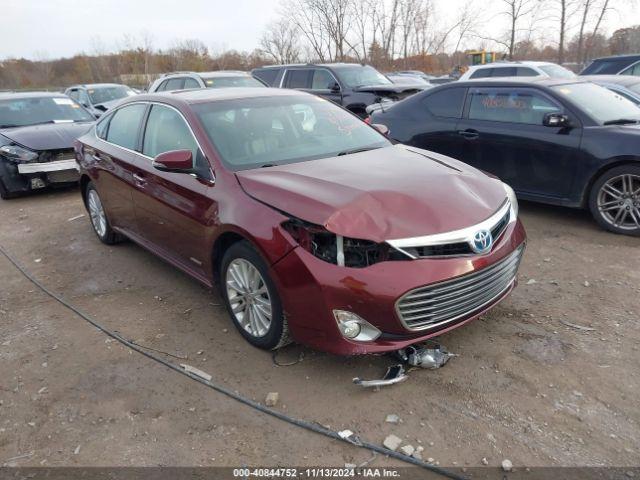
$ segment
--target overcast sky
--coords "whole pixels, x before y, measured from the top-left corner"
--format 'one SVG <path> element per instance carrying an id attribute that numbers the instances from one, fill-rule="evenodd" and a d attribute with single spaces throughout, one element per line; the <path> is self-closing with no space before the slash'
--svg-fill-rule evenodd
<path id="1" fill-rule="evenodd" d="M 92 53 L 97 50 L 112 51 L 123 45 L 124 36 L 128 34 L 138 38 L 145 32 L 152 36 L 154 48 L 168 48 L 177 39 L 198 39 L 215 52 L 227 49 L 250 51 L 257 47 L 260 36 L 266 24 L 278 16 L 278 0 L 0 0 L 0 9 L 2 21 L 2 40 L 0 44 L 0 59 L 11 57 L 48 58 L 68 57 L 81 52 Z M 605 26 L 608 33 L 620 27 L 640 24 L 640 0 L 627 0 L 623 9 L 610 15 Z M 464 0 L 434 0 L 439 12 L 453 16 Z M 500 18 L 495 18 L 490 11 L 485 13 L 487 21 L 487 28 L 502 28 Z M 490 3 L 486 0 L 476 0 L 481 7 Z"/>

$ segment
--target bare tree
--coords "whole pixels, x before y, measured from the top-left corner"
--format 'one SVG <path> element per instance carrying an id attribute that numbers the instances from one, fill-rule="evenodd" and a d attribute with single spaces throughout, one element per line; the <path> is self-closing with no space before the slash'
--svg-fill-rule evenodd
<path id="1" fill-rule="evenodd" d="M 611 0 L 603 0 L 599 8 L 599 12 L 597 21 L 592 32 L 591 33 L 586 45 L 583 57 L 585 61 L 589 58 L 590 52 L 593 46 L 593 39 L 597 36 L 603 20 L 607 13 L 612 7 Z"/>
<path id="2" fill-rule="evenodd" d="M 512 60 L 514 56 L 515 45 L 518 40 L 519 33 L 523 30 L 521 26 L 522 21 L 528 18 L 535 17 L 534 14 L 541 6 L 541 0 L 500 0 L 504 9 L 499 14 L 507 16 L 509 24 L 509 29 L 504 40 L 492 38 L 493 40 L 507 48 L 509 60 Z M 531 28 L 532 21 L 529 24 L 529 32 Z"/>
<path id="3" fill-rule="evenodd" d="M 269 24 L 260 41 L 261 50 L 275 62 L 280 64 L 284 64 L 298 62 L 300 58 L 300 48 L 298 40 L 299 34 L 298 28 L 287 19 L 283 18 Z"/>

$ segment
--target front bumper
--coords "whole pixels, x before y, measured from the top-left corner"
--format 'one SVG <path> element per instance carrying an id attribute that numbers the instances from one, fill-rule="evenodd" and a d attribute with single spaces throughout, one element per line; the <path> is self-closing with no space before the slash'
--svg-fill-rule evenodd
<path id="1" fill-rule="evenodd" d="M 273 276 L 278 288 L 292 335 L 298 341 L 314 348 L 342 355 L 377 353 L 396 350 L 441 334 L 470 322 L 500 302 L 514 287 L 515 281 L 489 302 L 451 322 L 417 331 L 410 330 L 403 325 L 396 310 L 396 302 L 405 294 L 417 288 L 444 281 L 489 267 L 506 258 L 525 242 L 526 235 L 522 224 L 518 220 L 510 224 L 490 253 L 479 255 L 382 262 L 365 268 L 352 268 L 340 267 L 320 260 L 302 248 L 296 248 L 272 267 Z M 352 311 L 382 331 L 382 335 L 373 342 L 357 342 L 346 339 L 340 333 L 332 313 L 334 309 Z"/>
<path id="2" fill-rule="evenodd" d="M 21 163 L 17 165 L 18 169 L 18 173 L 23 174 L 45 173 L 65 171 L 79 171 L 78 165 L 75 159 L 66 159 L 57 161 L 38 163 Z"/>

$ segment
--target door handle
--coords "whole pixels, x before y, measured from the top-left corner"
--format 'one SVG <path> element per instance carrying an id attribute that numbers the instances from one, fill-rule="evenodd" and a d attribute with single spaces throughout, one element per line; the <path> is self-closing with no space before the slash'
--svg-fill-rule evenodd
<path id="1" fill-rule="evenodd" d="M 133 175 L 132 175 L 135 182 L 138 186 L 142 186 L 146 184 L 146 180 L 145 179 L 142 175 L 134 173 Z"/>
<path id="2" fill-rule="evenodd" d="M 471 129 L 466 129 L 468 130 L 461 130 L 457 132 L 459 135 L 468 140 L 473 140 L 478 138 L 479 136 L 479 132 L 475 130 Z"/>

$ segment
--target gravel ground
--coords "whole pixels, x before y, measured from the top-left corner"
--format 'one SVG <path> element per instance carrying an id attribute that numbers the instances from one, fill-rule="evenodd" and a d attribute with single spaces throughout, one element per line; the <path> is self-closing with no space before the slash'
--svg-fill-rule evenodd
<path id="1" fill-rule="evenodd" d="M 442 344 L 459 355 L 438 371 L 412 370 L 408 382 L 376 392 L 364 391 L 351 384 L 352 377 L 377 377 L 394 361 L 387 356 L 341 358 L 292 345 L 278 355 L 279 362 L 295 361 L 304 352 L 304 360 L 292 366 L 275 366 L 271 354 L 250 347 L 234 329 L 215 294 L 130 242 L 111 247 L 101 245 L 91 230 L 77 190 L 71 189 L 0 202 L 0 243 L 39 279 L 102 323 L 138 343 L 188 360 L 165 357 L 177 363 L 188 363 L 210 373 L 218 382 L 261 402 L 269 392 L 279 392 L 278 410 L 340 430 L 348 428 L 377 444 L 393 433 L 407 444 L 424 447 L 423 457 L 445 466 L 498 466 L 507 458 L 516 466 L 627 466 L 640 464 L 640 320 L 640 239 L 614 235 L 598 229 L 586 212 L 528 204 L 521 205 L 521 215 L 530 237 L 517 288 L 509 298 L 482 319 L 441 337 Z M 0 257 L 0 464 L 24 466 L 196 466 L 357 465 L 370 459 L 371 453 L 302 430 L 245 407 L 121 346 L 34 288 L 4 257 Z M 380 455 L 371 461 L 373 466 L 400 465 Z M 398 414 L 399 424 L 384 422 L 387 414 Z"/>

